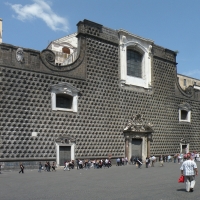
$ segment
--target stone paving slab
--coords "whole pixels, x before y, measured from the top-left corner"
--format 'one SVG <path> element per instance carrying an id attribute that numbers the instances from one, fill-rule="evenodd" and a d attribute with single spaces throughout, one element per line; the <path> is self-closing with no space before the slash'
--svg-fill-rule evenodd
<path id="1" fill-rule="evenodd" d="M 90 199 L 94 200 L 108 199 L 112 200 L 131 199 L 135 200 L 139 199 L 156 200 L 200 199 L 200 177 L 196 176 L 196 185 L 193 193 L 189 193 L 185 192 L 185 185 L 182 183 L 178 183 L 178 179 L 180 175 L 180 164 L 166 163 L 164 167 L 160 167 L 158 162 L 155 166 L 147 169 L 143 166 L 140 170 L 133 165 L 121 166 L 120 167 L 114 166 L 108 169 L 104 169 L 76 170 L 64 171 L 60 168 L 55 172 L 44 172 L 38 173 L 37 170 L 25 170 L 25 174 L 20 174 L 16 171 L 8 172 L 3 172 L 0 175 L 0 200 L 35 200 L 68 199 L 72 200 L 83 199 L 81 200 Z M 200 166 L 198 162 L 197 166 Z"/>

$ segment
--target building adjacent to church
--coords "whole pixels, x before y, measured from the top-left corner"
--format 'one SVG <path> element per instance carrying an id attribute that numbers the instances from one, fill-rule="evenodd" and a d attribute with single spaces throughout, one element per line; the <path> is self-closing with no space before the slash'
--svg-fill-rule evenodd
<path id="1" fill-rule="evenodd" d="M 0 118 L 0 161 L 9 166 L 22 161 L 28 164 L 40 161 L 55 161 L 61 166 L 68 159 L 96 159 L 109 157 L 113 158 L 122 157 L 140 156 L 144 158 L 149 155 L 174 154 L 184 151 L 200 151 L 200 145 L 200 105 L 200 90 L 192 86 L 184 90 L 179 85 L 176 68 L 176 52 L 157 45 L 152 40 L 146 39 L 123 30 L 114 30 L 84 19 L 77 24 L 77 33 L 52 42 L 48 47 L 41 52 L 4 43 L 0 44 L 0 91 L 1 95 Z"/>

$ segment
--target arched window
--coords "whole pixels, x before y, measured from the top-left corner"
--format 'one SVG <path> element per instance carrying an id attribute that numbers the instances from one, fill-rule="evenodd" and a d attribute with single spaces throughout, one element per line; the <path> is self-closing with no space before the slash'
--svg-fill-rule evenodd
<path id="1" fill-rule="evenodd" d="M 142 55 L 138 52 L 134 50 L 128 49 L 127 50 L 127 75 L 130 76 L 141 78 L 142 78 Z"/>
<path id="2" fill-rule="evenodd" d="M 135 88 L 131 86 L 142 87 L 146 89 L 148 89 L 152 88 L 151 81 L 151 73 L 152 55 L 151 53 L 153 41 L 143 38 L 142 38 L 123 30 L 119 30 L 120 40 L 119 48 L 120 52 L 120 78 L 121 86 L 123 87 L 127 85 L 130 85 L 133 90 Z"/>

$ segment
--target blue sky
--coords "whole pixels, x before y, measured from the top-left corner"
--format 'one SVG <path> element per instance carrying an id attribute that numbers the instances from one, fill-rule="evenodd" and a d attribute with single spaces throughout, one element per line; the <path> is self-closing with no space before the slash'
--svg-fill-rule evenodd
<path id="1" fill-rule="evenodd" d="M 177 58 L 178 66 L 177 64 L 178 73 L 200 79 L 200 51 L 198 47 L 200 46 L 200 0 L 111 0 L 36 0 L 1 0 L 0 5 L 0 16 L 3 20 L 3 42 L 30 49 L 41 50 L 45 49 L 50 41 L 54 40 L 77 31 L 76 24 L 84 19 L 87 19 L 96 22 L 113 29 L 123 29 L 140 36 L 153 40 L 156 44 L 172 50 L 179 51 Z"/>

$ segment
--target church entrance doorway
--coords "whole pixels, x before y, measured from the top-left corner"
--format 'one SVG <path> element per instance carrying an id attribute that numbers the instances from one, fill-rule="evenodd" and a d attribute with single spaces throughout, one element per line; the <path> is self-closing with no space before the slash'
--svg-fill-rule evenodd
<path id="1" fill-rule="evenodd" d="M 75 139 L 67 135 L 62 135 L 55 139 L 56 155 L 56 162 L 58 166 L 64 166 L 64 164 L 68 159 L 68 161 L 75 160 Z"/>
<path id="2" fill-rule="evenodd" d="M 132 153 L 131 157 L 138 157 L 142 158 L 142 139 L 137 139 L 133 138 L 132 141 L 132 152 L 130 153 Z"/>
<path id="3" fill-rule="evenodd" d="M 65 161 L 68 160 L 68 161 L 71 160 L 71 146 L 59 146 L 59 154 L 60 162 L 58 162 L 62 165 L 64 165 Z"/>

